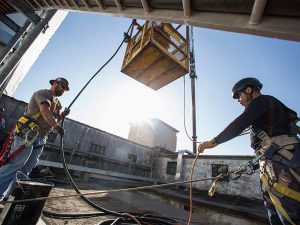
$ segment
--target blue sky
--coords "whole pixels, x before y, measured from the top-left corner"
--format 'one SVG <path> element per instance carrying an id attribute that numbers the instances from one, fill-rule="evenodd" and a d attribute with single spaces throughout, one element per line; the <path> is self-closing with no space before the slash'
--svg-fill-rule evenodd
<path id="1" fill-rule="evenodd" d="M 300 104 L 298 92 L 300 81 L 300 42 L 295 42 L 235 33 L 199 28 L 194 28 L 194 38 L 197 79 L 196 83 L 197 117 L 197 130 L 198 142 L 211 139 L 224 129 L 235 117 L 242 113 L 243 109 L 231 96 L 231 89 L 235 82 L 244 77 L 251 76 L 258 78 L 264 85 L 262 92 L 276 97 L 294 110 L 300 113 Z M 129 122 L 140 119 L 157 117 L 181 132 L 177 134 L 177 149 L 185 149 L 192 150 L 192 144 L 184 132 L 184 120 L 183 77 L 157 91 L 151 89 L 120 72 L 122 61 L 126 48 L 124 44 L 116 57 L 100 73 L 87 88 L 73 105 L 69 117 L 119 136 L 127 138 L 129 130 Z M 82 13 L 69 13 L 40 56 L 14 94 L 15 98 L 28 102 L 33 91 L 44 88 L 49 88 L 48 80 L 60 76 L 66 77 L 70 82 L 70 90 L 61 99 L 63 105 L 68 106 L 80 90 L 90 78 L 107 60 L 115 51 L 123 39 L 123 32 L 126 32 L 131 22 L 129 19 Z M 252 155 L 253 151 L 249 146 L 249 135 L 238 137 L 211 150 L 207 150 L 204 154 L 237 155 Z M 190 80 L 186 74 L 186 122 L 188 133 L 192 136 Z"/>

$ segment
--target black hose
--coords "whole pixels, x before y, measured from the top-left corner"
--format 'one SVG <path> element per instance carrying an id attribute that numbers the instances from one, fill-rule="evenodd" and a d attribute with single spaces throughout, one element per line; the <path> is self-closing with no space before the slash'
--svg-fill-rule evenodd
<path id="1" fill-rule="evenodd" d="M 128 217 L 128 214 L 121 213 L 109 210 L 102 207 L 93 202 L 87 198 L 83 195 L 79 196 L 88 204 L 101 212 L 81 213 L 74 214 L 56 213 L 47 211 L 43 211 L 44 215 L 49 217 L 72 218 L 85 218 L 108 215 L 116 216 L 120 217 L 114 220 L 109 220 L 110 223 L 105 222 L 105 224 L 117 224 L 115 223 L 121 224 L 117 221 L 125 221 L 127 224 L 132 222 L 136 223 L 132 218 Z M 165 225 L 169 225 L 177 223 L 172 219 L 160 217 L 156 217 L 149 215 L 145 216 L 137 213 L 130 213 L 130 215 L 134 216 L 140 221 L 148 222 L 146 224 Z M 79 92 L 73 100 L 68 107 L 69 110 L 71 107 L 88 85 L 98 74 L 115 56 L 117 54 L 124 42 L 128 41 L 128 32 L 134 24 L 132 22 L 126 34 L 125 32 L 124 37 L 121 43 L 115 52 L 101 68 L 93 75 Z M 63 135 L 60 138 L 60 146 L 62 153 L 63 164 L 64 170 L 76 193 L 81 194 L 80 190 L 78 188 L 69 172 L 67 164 L 65 158 L 65 154 L 63 144 Z M 63 128 L 65 119 L 63 118 L 61 123 Z"/>
<path id="2" fill-rule="evenodd" d="M 97 70 L 97 72 L 93 75 L 79 92 L 70 104 L 68 108 L 69 110 L 71 107 L 85 89 L 88 85 L 98 74 L 114 57 L 116 55 L 123 44 L 126 37 L 126 35 L 125 35 L 121 43 L 115 52 L 101 68 Z M 69 172 L 65 158 L 65 155 L 63 145 L 63 136 L 60 136 L 60 146 L 62 153 L 62 155 L 64 170 L 76 193 L 81 194 L 81 193 L 71 176 Z M 112 211 L 111 211 L 100 206 L 90 200 L 84 196 L 80 196 L 81 198 L 82 199 L 91 206 L 103 212 L 107 213 L 111 215 L 118 216 L 123 216 L 122 214 Z M 64 124 L 65 118 L 63 118 L 61 124 L 62 122 L 62 127 L 64 127 Z M 127 32 L 128 33 L 133 24 L 131 24 Z"/>
<path id="3" fill-rule="evenodd" d="M 50 218 L 70 219 L 85 218 L 89 218 L 94 217 L 103 216 L 107 215 L 107 213 L 101 212 L 91 212 L 77 213 L 79 212 L 73 213 L 63 213 L 53 212 L 45 210 L 43 210 L 43 215 Z"/>
<path id="4" fill-rule="evenodd" d="M 110 215 L 109 214 L 101 212 L 86 212 L 80 213 L 76 212 L 64 213 L 52 212 L 45 210 L 44 209 L 43 214 L 43 215 L 50 218 L 69 219 L 76 219 L 89 218 L 101 216 Z M 171 225 L 176 223 L 177 222 L 173 219 L 163 217 L 148 215 L 136 214 L 136 217 L 141 223 L 146 222 L 151 224 L 160 225 L 158 224 L 167 225 Z M 128 218 L 117 217 L 119 218 L 105 220 L 100 223 L 98 223 L 102 225 L 105 224 L 113 225 L 115 222 L 119 222 L 116 224 L 122 224 L 122 222 L 127 224 L 133 222 L 133 219 L 126 217 Z"/>

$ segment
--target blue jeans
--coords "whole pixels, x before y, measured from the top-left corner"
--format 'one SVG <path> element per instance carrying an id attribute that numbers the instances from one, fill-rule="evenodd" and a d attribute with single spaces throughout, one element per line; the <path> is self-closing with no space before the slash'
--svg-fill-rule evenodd
<path id="1" fill-rule="evenodd" d="M 0 168 L 0 200 L 10 195 L 14 188 L 16 180 L 20 178 L 22 179 L 26 179 L 29 174 L 36 165 L 38 164 L 38 160 L 43 150 L 43 148 L 46 142 L 46 137 L 38 137 L 35 141 L 32 146 L 24 148 L 24 149 L 7 163 Z M 25 139 L 15 135 L 14 137 L 14 141 L 11 148 L 12 150 L 17 148 L 25 142 Z M 19 174 L 24 174 L 20 177 Z"/>

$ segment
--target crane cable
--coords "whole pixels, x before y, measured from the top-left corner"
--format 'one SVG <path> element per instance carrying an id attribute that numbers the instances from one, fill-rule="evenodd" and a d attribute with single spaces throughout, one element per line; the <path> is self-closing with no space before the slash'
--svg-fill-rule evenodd
<path id="1" fill-rule="evenodd" d="M 88 81 L 79 92 L 67 108 L 70 109 L 71 107 L 75 102 L 81 94 L 89 84 L 99 73 L 114 57 L 118 52 L 125 41 L 126 37 L 125 33 L 124 36 L 124 37 L 121 43 L 117 49 L 111 57 L 104 63 L 102 67 L 96 71 L 96 72 Z M 71 176 L 69 172 L 67 164 L 65 158 L 65 154 L 63 144 L 63 136 L 60 136 L 60 146 L 62 153 L 62 155 L 64 170 L 75 191 L 79 194 L 81 194 L 81 193 Z M 121 214 L 106 209 L 99 206 L 90 200 L 83 196 L 80 196 L 84 201 L 93 207 L 101 211 L 117 216 L 121 216 Z M 64 128 L 64 125 L 65 117 L 64 117 L 61 122 L 62 127 Z M 132 25 L 132 22 L 131 24 L 126 34 L 128 34 L 129 31 Z"/>
<path id="2" fill-rule="evenodd" d="M 80 198 L 83 200 L 88 204 L 98 210 L 109 215 L 116 216 L 120 217 L 118 219 L 123 220 L 120 218 L 125 218 L 127 223 L 130 221 L 134 221 L 134 223 L 141 224 L 139 221 L 148 221 L 149 223 L 149 218 L 145 216 L 141 217 L 137 214 L 134 213 L 130 214 L 126 212 L 127 213 L 121 213 L 110 210 L 109 210 L 98 205 L 94 202 L 87 198 L 83 195 L 80 195 Z M 88 81 L 79 92 L 67 108 L 70 109 L 71 107 L 75 102 L 88 85 L 99 73 L 115 56 L 117 54 L 124 42 L 128 42 L 130 40 L 130 36 L 128 34 L 135 24 L 135 20 L 133 20 L 131 24 L 126 33 L 124 33 L 124 37 L 121 43 L 115 52 L 107 61 L 103 66 L 99 68 L 96 72 Z M 79 194 L 81 194 L 81 192 L 77 186 L 69 172 L 67 164 L 65 158 L 65 154 L 63 144 L 63 136 L 60 136 L 60 146 L 62 153 L 63 164 L 64 170 L 75 191 Z M 171 225 L 171 221 L 170 223 L 168 222 L 164 223 L 159 220 L 162 220 L 158 218 L 156 222 L 154 217 L 152 217 L 151 221 L 157 224 L 162 224 Z M 61 122 L 62 127 L 64 128 L 65 117 L 64 117 Z M 138 219 L 136 219 L 135 215 L 136 217 L 137 215 Z M 115 222 L 111 223 L 115 225 Z M 173 223 L 177 221 L 172 221 Z"/>

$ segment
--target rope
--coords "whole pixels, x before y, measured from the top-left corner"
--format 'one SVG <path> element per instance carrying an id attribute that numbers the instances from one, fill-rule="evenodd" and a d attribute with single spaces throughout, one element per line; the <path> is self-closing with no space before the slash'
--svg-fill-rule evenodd
<path id="1" fill-rule="evenodd" d="M 193 174 L 196 162 L 198 158 L 199 154 L 200 153 L 197 153 L 192 165 L 192 168 L 190 174 L 189 192 L 189 197 L 190 205 L 189 212 L 188 225 L 192 224 L 191 223 L 192 217 L 193 207 L 192 192 L 192 182 L 191 182 L 193 179 Z"/>
<path id="2" fill-rule="evenodd" d="M 66 195 L 55 196 L 49 197 L 43 197 L 28 199 L 18 200 L 4 201 L 0 201 L 0 204 L 15 203 L 31 202 L 36 201 L 41 201 L 49 199 L 53 199 L 64 198 L 75 197 L 88 196 L 101 194 L 106 193 L 118 192 L 123 191 L 134 191 L 141 190 L 152 189 L 162 187 L 174 186 L 179 184 L 183 184 L 197 182 L 203 181 L 212 180 L 216 179 L 218 177 L 208 177 L 210 178 L 205 178 L 192 180 L 177 182 L 173 182 L 164 184 L 152 185 L 145 186 L 132 188 L 127 188 L 108 190 L 104 190 L 86 193 L 81 193 Z"/>

